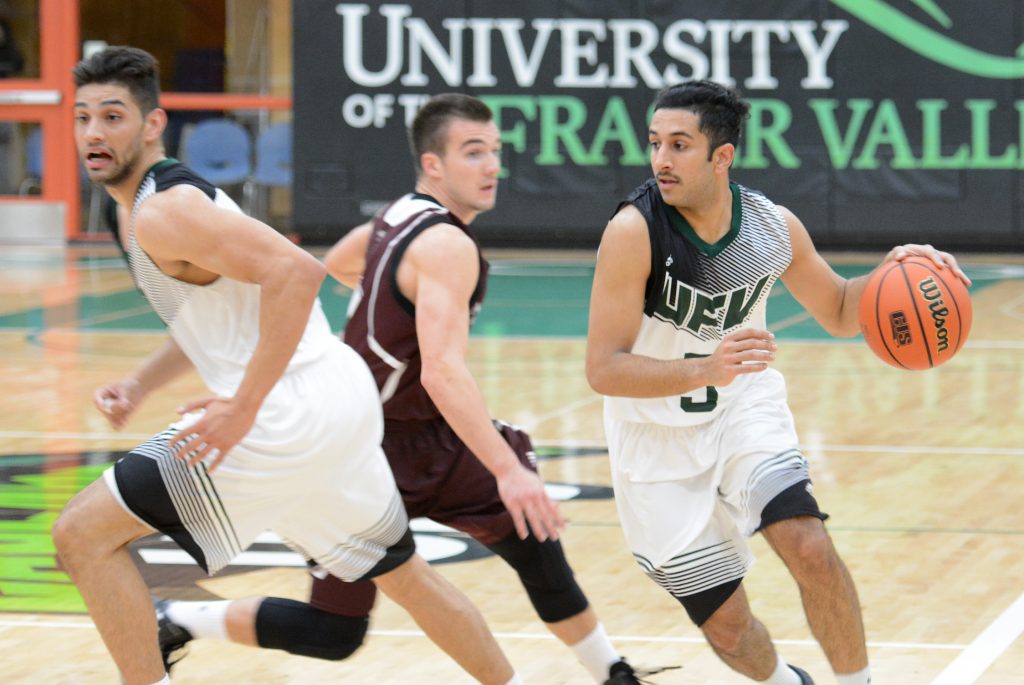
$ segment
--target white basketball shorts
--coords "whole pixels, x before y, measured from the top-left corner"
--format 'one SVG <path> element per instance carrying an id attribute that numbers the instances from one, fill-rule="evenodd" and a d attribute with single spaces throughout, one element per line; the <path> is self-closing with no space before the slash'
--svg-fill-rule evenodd
<path id="1" fill-rule="evenodd" d="M 781 374 L 769 370 L 711 421 L 695 426 L 678 427 L 620 421 L 604 416 L 616 502 L 624 534 L 638 564 L 656 582 L 677 597 L 693 594 L 743 577 L 754 560 L 746 539 L 759 529 L 762 509 L 783 490 L 809 478 L 806 460 L 799 451 L 792 415 L 786 402 L 786 389 Z"/>
<path id="2" fill-rule="evenodd" d="M 294 547 L 343 580 L 355 580 L 385 572 L 403 563 L 414 552 L 406 514 L 381 446 L 383 423 L 380 399 L 370 371 L 355 351 L 338 341 L 324 358 L 283 377 L 267 397 L 252 429 L 211 474 L 203 465 L 192 467 L 173 456 L 166 442 L 199 418 L 190 415 L 130 453 L 104 473 L 105 482 L 124 507 L 145 524 L 172 537 L 211 574 L 224 567 L 266 529 L 273 529 Z"/>

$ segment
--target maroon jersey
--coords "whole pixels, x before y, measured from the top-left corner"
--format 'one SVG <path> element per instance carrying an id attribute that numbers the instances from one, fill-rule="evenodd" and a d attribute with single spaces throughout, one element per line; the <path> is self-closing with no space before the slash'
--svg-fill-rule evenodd
<path id="1" fill-rule="evenodd" d="M 423 230 L 442 222 L 462 229 L 476 244 L 476 239 L 465 224 L 429 195 L 411 192 L 385 208 L 376 216 L 366 254 L 366 266 L 357 292 L 353 297 L 344 334 L 345 342 L 359 352 L 371 369 L 381 394 L 385 419 L 401 421 L 420 421 L 440 418 L 440 413 L 420 382 L 421 360 L 415 325 L 415 306 L 400 292 L 397 280 L 397 269 L 407 247 Z M 488 265 L 476 245 L 481 268 L 478 281 L 469 303 L 471 324 L 480 308 L 485 294 Z"/>

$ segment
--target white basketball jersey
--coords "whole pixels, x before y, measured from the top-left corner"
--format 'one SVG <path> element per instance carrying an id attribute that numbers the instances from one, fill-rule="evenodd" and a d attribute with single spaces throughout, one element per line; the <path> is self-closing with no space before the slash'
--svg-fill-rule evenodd
<path id="1" fill-rule="evenodd" d="M 246 367 L 259 340 L 260 308 L 260 286 L 241 282 L 222 276 L 206 286 L 190 284 L 163 273 L 137 243 L 134 230 L 135 217 L 142 203 L 155 193 L 182 183 L 195 186 L 208 195 L 217 205 L 241 212 L 236 203 L 220 189 L 214 187 L 176 160 L 167 159 L 156 165 L 146 174 L 135 197 L 125 249 L 132 275 L 137 285 L 169 328 L 170 334 L 196 368 L 209 389 L 218 395 L 232 396 L 241 383 Z M 322 357 L 335 339 L 317 298 L 300 343 L 286 371 L 290 372 Z"/>

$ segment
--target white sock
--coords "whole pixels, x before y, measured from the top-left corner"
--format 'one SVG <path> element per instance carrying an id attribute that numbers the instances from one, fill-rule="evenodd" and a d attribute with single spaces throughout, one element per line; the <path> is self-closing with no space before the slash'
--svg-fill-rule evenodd
<path id="1" fill-rule="evenodd" d="M 164 677 L 160 680 L 152 684 L 154 685 L 171 685 L 171 681 L 168 674 L 165 673 Z"/>
<path id="2" fill-rule="evenodd" d="M 774 672 L 767 680 L 763 681 L 764 685 L 801 685 L 801 681 L 800 676 L 785 663 L 779 654 L 777 665 Z"/>
<path id="3" fill-rule="evenodd" d="M 167 610 L 167 618 L 187 629 L 196 638 L 214 638 L 227 640 L 226 614 L 231 600 L 218 601 L 198 602 L 176 601 L 169 603 Z"/>
<path id="4" fill-rule="evenodd" d="M 584 666 L 597 683 L 603 683 L 608 680 L 610 666 L 621 659 L 608 638 L 602 624 L 598 623 L 592 632 L 580 641 L 570 646 L 570 648 L 579 662 Z"/>
<path id="5" fill-rule="evenodd" d="M 848 674 L 835 674 L 838 685 L 871 685 L 870 665 L 859 672 Z"/>
<path id="6" fill-rule="evenodd" d="M 514 673 L 512 677 L 506 685 L 524 685 L 523 681 L 517 673 Z"/>

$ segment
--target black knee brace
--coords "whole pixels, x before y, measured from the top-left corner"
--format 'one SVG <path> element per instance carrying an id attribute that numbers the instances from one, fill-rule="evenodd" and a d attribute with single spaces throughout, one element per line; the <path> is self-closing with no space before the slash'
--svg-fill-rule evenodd
<path id="1" fill-rule="evenodd" d="M 257 611 L 256 624 L 257 641 L 260 647 L 281 649 L 293 654 L 335 661 L 340 661 L 352 655 L 361 645 L 368 628 L 368 618 L 358 618 L 338 615 L 316 609 L 307 604 L 283 598 L 266 598 Z"/>
<path id="2" fill-rule="evenodd" d="M 766 505 L 762 511 L 760 524 L 756 532 L 762 530 L 770 524 L 800 516 L 813 516 L 823 521 L 829 518 L 828 514 L 822 512 L 812 493 L 811 481 L 806 479 L 789 487 L 778 494 Z"/>
<path id="3" fill-rule="evenodd" d="M 691 620 L 700 628 L 713 614 L 719 608 L 730 598 L 739 587 L 743 578 L 733 580 L 711 588 L 686 596 L 674 596 L 683 606 Z"/>
<path id="4" fill-rule="evenodd" d="M 554 623 L 575 616 L 588 607 L 588 601 L 576 582 L 559 542 L 550 540 L 540 543 L 532 534 L 524 541 L 514 534 L 488 547 L 508 563 L 517 573 L 538 616 L 546 623 Z"/>

